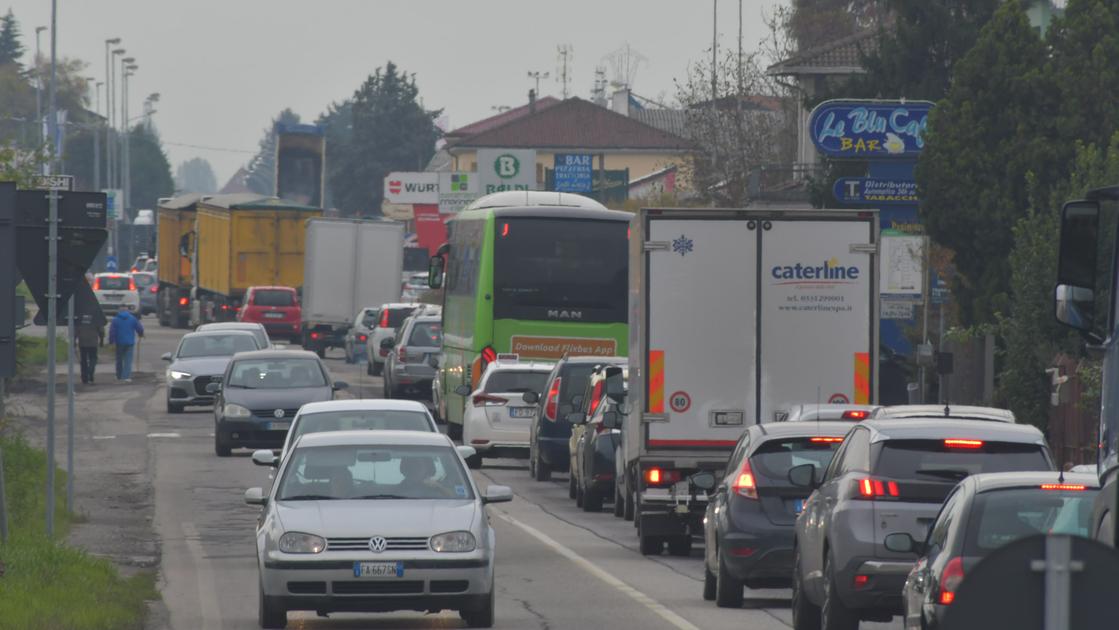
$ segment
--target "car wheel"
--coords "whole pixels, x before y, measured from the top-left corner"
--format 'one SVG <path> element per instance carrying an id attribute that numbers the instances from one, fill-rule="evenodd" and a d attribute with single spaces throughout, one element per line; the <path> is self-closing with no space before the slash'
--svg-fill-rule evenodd
<path id="1" fill-rule="evenodd" d="M 743 601 L 743 583 L 735 578 L 730 574 L 722 553 L 717 551 L 718 572 L 715 602 L 718 607 L 727 608 L 741 608 Z"/>
<path id="2" fill-rule="evenodd" d="M 371 375 L 378 376 L 382 374 L 383 370 L 383 363 L 375 362 L 370 362 L 372 369 Z"/>
<path id="3" fill-rule="evenodd" d="M 809 601 L 802 582 L 800 551 L 798 546 L 794 555 L 794 565 L 791 590 L 792 590 L 791 603 L 794 630 L 821 630 L 821 609 Z"/>
<path id="4" fill-rule="evenodd" d="M 494 611 L 495 607 L 494 596 L 494 590 L 491 584 L 491 590 L 488 597 L 483 605 L 479 609 L 471 610 L 459 610 L 460 616 L 470 628 L 489 628 L 494 625 L 495 617 Z"/>
<path id="5" fill-rule="evenodd" d="M 461 423 L 457 423 L 447 422 L 447 435 L 453 440 L 461 441 L 463 436 L 463 429 Z"/>
<path id="6" fill-rule="evenodd" d="M 267 596 L 263 593 L 263 589 L 259 587 L 259 624 L 261 628 L 268 629 L 284 629 L 287 625 L 287 614 L 285 609 L 281 605 L 276 602 L 276 598 Z"/>
<path id="7" fill-rule="evenodd" d="M 584 489 L 583 493 L 582 508 L 584 512 L 601 512 L 604 500 L 600 491 L 591 486 Z"/>
<path id="8" fill-rule="evenodd" d="M 622 518 L 624 516 L 625 508 L 625 501 L 622 495 L 620 487 L 616 482 L 614 486 L 613 515 L 618 518 Z"/>
<path id="9" fill-rule="evenodd" d="M 481 455 L 477 453 L 465 459 L 469 469 L 481 469 L 483 461 Z"/>
<path id="10" fill-rule="evenodd" d="M 215 454 L 219 457 L 230 457 L 232 449 L 231 446 L 226 439 L 224 439 L 220 430 L 216 430 L 215 433 L 214 440 Z"/>
<path id="11" fill-rule="evenodd" d="M 859 623 L 859 618 L 849 609 L 843 603 L 839 597 L 836 586 L 833 563 L 830 552 L 825 559 L 823 574 L 824 578 L 824 597 L 821 608 L 821 630 L 857 630 Z"/>
<path id="12" fill-rule="evenodd" d="M 703 600 L 707 601 L 714 601 L 716 597 L 717 579 L 707 566 L 705 560 L 704 567 Z"/>
<path id="13" fill-rule="evenodd" d="M 577 495 L 577 487 L 576 480 L 573 474 L 569 471 L 569 482 L 568 493 L 570 499 L 576 499 Z"/>
<path id="14" fill-rule="evenodd" d="M 356 356 L 351 354 L 347 347 L 344 351 L 344 359 L 346 364 L 352 364 L 356 363 Z"/>
<path id="15" fill-rule="evenodd" d="M 623 518 L 628 521 L 634 521 L 636 509 L 634 495 L 630 492 L 626 491 L 624 495 L 625 504 Z"/>
<path id="16" fill-rule="evenodd" d="M 371 376 L 375 375 L 373 367 L 374 363 L 368 362 L 366 364 L 366 371 L 367 375 Z"/>
<path id="17" fill-rule="evenodd" d="M 174 403 L 168 400 L 166 406 L 167 413 L 172 414 L 182 413 L 184 409 L 184 405 Z"/>
<path id="18" fill-rule="evenodd" d="M 691 555 L 692 543 L 692 537 L 686 533 L 685 535 L 672 537 L 668 539 L 668 547 L 670 555 L 681 557 L 687 557 Z"/>
<path id="19" fill-rule="evenodd" d="M 326 358 L 326 350 L 325 346 L 320 346 L 315 349 L 315 351 L 316 355 L 320 358 Z"/>

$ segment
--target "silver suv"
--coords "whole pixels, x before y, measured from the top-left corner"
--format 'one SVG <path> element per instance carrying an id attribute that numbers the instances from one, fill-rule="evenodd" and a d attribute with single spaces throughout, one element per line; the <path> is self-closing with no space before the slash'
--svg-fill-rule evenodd
<path id="1" fill-rule="evenodd" d="M 856 630 L 861 619 L 887 621 L 901 612 L 901 590 L 915 561 L 914 554 L 889 551 L 884 544 L 887 533 L 903 532 L 923 541 L 944 499 L 960 479 L 974 473 L 1053 470 L 1053 463 L 1040 430 L 1030 425 L 936 418 L 930 419 L 867 420 L 852 427 L 820 480 L 812 463 L 790 468 L 788 475 L 792 484 L 814 489 L 797 520 L 795 532 L 792 608 L 795 630 Z"/>
<path id="2" fill-rule="evenodd" d="M 423 398 L 430 397 L 438 358 L 442 350 L 442 317 L 438 314 L 431 314 L 426 310 L 420 310 L 407 318 L 397 331 L 395 337 L 381 342 L 381 347 L 388 350 L 383 374 L 384 398 L 399 398 L 404 397 Z"/>

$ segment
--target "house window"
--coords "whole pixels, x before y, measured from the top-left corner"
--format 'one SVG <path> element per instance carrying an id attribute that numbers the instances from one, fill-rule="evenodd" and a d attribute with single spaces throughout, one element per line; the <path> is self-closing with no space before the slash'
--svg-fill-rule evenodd
<path id="1" fill-rule="evenodd" d="M 545 181 L 545 172 L 543 164 L 537 162 L 536 167 L 536 180 L 538 185 L 543 185 Z"/>

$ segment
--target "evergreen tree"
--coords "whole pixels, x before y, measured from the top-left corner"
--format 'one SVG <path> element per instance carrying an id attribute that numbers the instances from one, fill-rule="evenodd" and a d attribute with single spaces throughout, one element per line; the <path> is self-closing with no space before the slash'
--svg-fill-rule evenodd
<path id="1" fill-rule="evenodd" d="M 300 116 L 294 112 L 290 108 L 286 108 L 273 120 L 271 125 L 265 130 L 259 145 L 259 151 L 250 162 L 245 183 L 248 188 L 255 193 L 270 196 L 275 194 L 275 161 L 276 141 L 274 131 L 276 123 L 295 124 L 300 123 Z"/>
<path id="2" fill-rule="evenodd" d="M 19 27 L 11 8 L 6 15 L 0 18 L 0 66 L 8 64 L 14 64 L 19 68 L 24 49 L 20 41 Z"/>
<path id="3" fill-rule="evenodd" d="M 930 115 L 927 143 L 916 173 L 921 192 L 921 215 L 929 235 L 955 252 L 955 262 L 964 279 L 956 288 L 964 324 L 989 322 L 1004 306 L 1011 269 L 1006 255 L 1013 243 L 1012 228 L 1029 206 L 1027 176 L 1032 173 L 1040 183 L 1055 181 L 1063 164 L 1052 148 L 1056 138 L 1050 114 L 1055 106 L 1052 85 L 1045 70 L 1047 50 L 1028 21 L 1019 0 L 1008 0 L 984 28 L 974 48 L 957 65 L 950 91 Z"/>
<path id="4" fill-rule="evenodd" d="M 174 192 L 174 183 L 169 162 L 158 135 L 146 129 L 145 125 L 139 124 L 130 130 L 129 145 L 130 157 L 129 161 L 131 190 L 129 198 L 133 209 L 156 209 L 159 198 L 172 196 Z"/>
<path id="5" fill-rule="evenodd" d="M 1119 129 L 1119 99 L 1113 98 L 1119 91 L 1119 68 L 1114 61 L 1119 58 L 1119 3 L 1115 0 L 1070 0 L 1063 17 L 1056 20 L 1049 34 L 1053 50 L 1053 57 L 1050 67 L 1058 92 L 1061 96 L 1058 121 L 1059 137 L 1066 142 L 1058 148 L 1071 158 L 1070 150 L 1075 139 L 1091 144 L 1105 144 L 1115 131 Z"/>
<path id="6" fill-rule="evenodd" d="M 215 175 L 209 162 L 203 158 L 197 157 L 180 164 L 176 172 L 176 186 L 182 193 L 213 193 L 218 189 Z"/>

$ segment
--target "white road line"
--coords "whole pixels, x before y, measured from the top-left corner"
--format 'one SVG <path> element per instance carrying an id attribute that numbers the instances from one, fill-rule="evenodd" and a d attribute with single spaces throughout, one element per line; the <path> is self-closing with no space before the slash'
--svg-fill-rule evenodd
<path id="1" fill-rule="evenodd" d="M 696 626 L 648 596 L 632 587 L 560 543 L 535 528 L 516 519 L 503 512 L 497 512 L 498 517 L 521 529 L 589 573 L 628 596 L 652 612 L 656 614 L 680 630 L 701 630 Z"/>
<path id="2" fill-rule="evenodd" d="M 118 437 L 115 435 L 96 435 L 91 438 L 94 440 L 108 440 L 115 439 Z"/>
<path id="3" fill-rule="evenodd" d="M 200 609 L 202 617 L 202 630 L 220 630 L 222 626 L 217 601 L 214 576 L 209 560 L 205 556 L 200 541 L 199 533 L 192 522 L 182 522 L 181 527 L 184 534 L 186 544 L 193 558 L 196 577 L 198 584 Z"/>
<path id="4" fill-rule="evenodd" d="M 179 438 L 182 436 L 176 432 L 170 432 L 168 433 L 151 433 L 147 434 L 147 438 Z"/>

